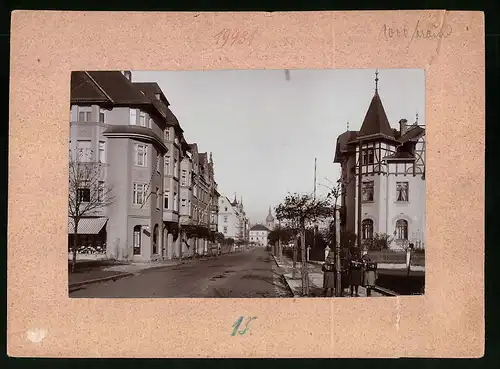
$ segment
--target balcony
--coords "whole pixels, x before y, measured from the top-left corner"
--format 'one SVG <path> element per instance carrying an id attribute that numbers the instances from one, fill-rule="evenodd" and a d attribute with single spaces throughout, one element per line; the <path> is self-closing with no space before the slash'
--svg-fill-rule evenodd
<path id="1" fill-rule="evenodd" d="M 179 220 L 179 216 L 177 211 L 175 211 L 168 209 L 164 209 L 163 214 L 163 221 L 168 222 L 178 222 Z"/>

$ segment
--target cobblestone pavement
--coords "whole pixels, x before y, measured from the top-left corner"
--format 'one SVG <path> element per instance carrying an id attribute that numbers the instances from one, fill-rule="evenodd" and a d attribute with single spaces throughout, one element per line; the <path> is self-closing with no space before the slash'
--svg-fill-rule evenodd
<path id="1" fill-rule="evenodd" d="M 186 264 L 143 270 L 137 275 L 110 282 L 106 282 L 89 285 L 70 293 L 70 297 L 74 298 L 81 297 L 125 298 L 184 297 L 194 298 L 199 297 L 258 298 L 267 297 L 291 297 L 288 287 L 283 283 L 283 278 L 273 258 L 263 249 L 258 248 L 247 252 L 240 252 Z"/>

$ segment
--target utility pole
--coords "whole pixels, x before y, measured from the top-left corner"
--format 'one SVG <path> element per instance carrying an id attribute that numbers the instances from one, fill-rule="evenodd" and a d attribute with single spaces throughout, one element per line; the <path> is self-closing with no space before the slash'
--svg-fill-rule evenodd
<path id="1" fill-rule="evenodd" d="M 317 184 L 316 186 L 317 172 L 317 158 L 315 158 L 314 165 L 314 186 L 313 197 L 315 201 L 316 199 L 316 190 Z M 315 249 L 316 239 L 316 230 L 317 226 L 316 222 L 314 222 L 313 227 L 313 239 L 312 246 L 313 250 Z"/>
<path id="2" fill-rule="evenodd" d="M 358 199 L 357 204 L 357 212 L 358 216 L 357 223 L 357 234 L 358 232 L 357 242 L 359 250 L 361 251 L 361 244 L 362 222 L 361 218 L 362 214 L 362 198 L 361 200 L 362 192 L 362 142 L 361 139 L 359 143 L 358 170 L 358 181 L 357 195 Z"/>

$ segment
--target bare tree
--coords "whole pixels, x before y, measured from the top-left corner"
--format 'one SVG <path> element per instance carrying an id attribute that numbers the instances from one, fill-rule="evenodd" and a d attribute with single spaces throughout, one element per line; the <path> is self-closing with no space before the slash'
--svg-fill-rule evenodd
<path id="1" fill-rule="evenodd" d="M 296 230 L 296 240 L 294 248 L 294 271 L 298 239 L 301 239 L 301 256 L 302 292 L 303 295 L 309 295 L 309 285 L 308 270 L 306 260 L 306 253 L 305 230 L 306 226 L 320 218 L 326 218 L 330 213 L 330 208 L 329 199 L 315 199 L 311 194 L 293 194 L 286 197 L 283 202 L 276 207 L 276 215 L 279 221 L 287 221 L 290 229 Z"/>
<path id="2" fill-rule="evenodd" d="M 75 272 L 76 259 L 78 244 L 78 228 L 80 221 L 83 217 L 99 215 L 105 206 L 110 205 L 114 200 L 111 188 L 108 187 L 103 180 L 102 164 L 85 160 L 92 156 L 78 149 L 75 155 L 70 155 L 69 170 L 69 187 L 68 216 L 72 220 L 73 224 L 72 263 L 71 271 Z"/>

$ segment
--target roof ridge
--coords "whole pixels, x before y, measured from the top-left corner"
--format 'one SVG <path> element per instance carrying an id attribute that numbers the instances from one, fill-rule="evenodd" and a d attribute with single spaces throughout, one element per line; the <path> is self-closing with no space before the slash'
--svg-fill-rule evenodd
<path id="1" fill-rule="evenodd" d="M 114 103 L 114 101 L 105 90 L 91 75 L 88 71 L 84 71 L 84 72 L 90 79 L 98 88 L 106 97 L 107 98 L 109 99 L 111 103 Z"/>

